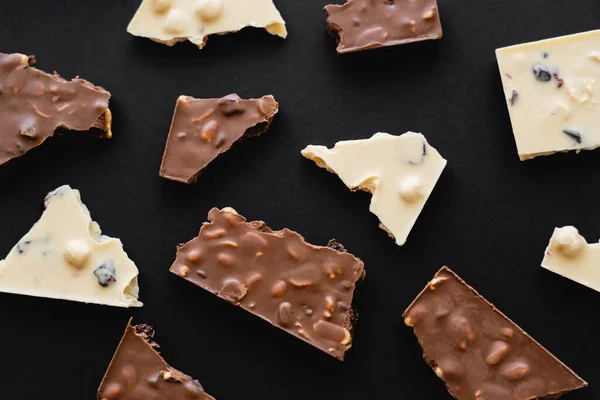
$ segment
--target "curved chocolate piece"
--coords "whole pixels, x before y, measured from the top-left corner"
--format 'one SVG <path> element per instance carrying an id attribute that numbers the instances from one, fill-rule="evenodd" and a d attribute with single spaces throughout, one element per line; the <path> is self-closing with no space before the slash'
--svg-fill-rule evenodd
<path id="1" fill-rule="evenodd" d="M 257 136 L 265 132 L 269 128 L 274 116 L 278 111 L 278 104 L 272 96 L 268 95 L 258 99 L 242 99 L 236 94 L 231 94 L 220 99 L 197 99 L 187 96 L 180 96 L 177 102 L 160 169 L 160 177 L 186 183 L 195 183 L 200 172 L 213 160 L 219 155 L 227 150 L 237 141 L 244 136 L 249 137 Z"/>
<path id="2" fill-rule="evenodd" d="M 444 381 L 450 394 L 458 400 L 554 399 L 567 392 L 587 386 L 584 381 L 491 304 L 447 267 L 443 267 L 404 313 L 405 323 L 412 327 L 424 353 L 424 359 Z"/>
<path id="3" fill-rule="evenodd" d="M 154 329 L 150 326 L 145 324 L 132 326 L 130 320 L 124 334 L 100 386 L 97 395 L 97 400 L 160 400 L 164 399 L 179 400 L 215 400 L 210 395 L 206 394 L 198 381 L 169 366 L 156 350 L 160 346 L 153 341 Z"/>
<path id="4" fill-rule="evenodd" d="M 110 93 L 100 87 L 95 86 L 88 81 L 78 78 L 68 81 L 55 74 L 51 75 L 32 67 L 36 60 L 22 54 L 8 54 L 0 53 L 0 165 L 20 156 L 35 147 L 39 146 L 59 128 L 80 131 L 87 131 L 93 128 L 101 130 L 100 137 L 110 138 L 112 117 L 108 107 Z"/>
<path id="5" fill-rule="evenodd" d="M 364 265 L 362 261 L 346 252 L 341 245 L 331 241 L 328 247 L 321 247 L 308 244 L 299 234 L 289 230 L 273 231 L 262 221 L 249 222 L 230 208 L 220 210 L 213 207 L 208 216 L 210 222 L 203 225 L 198 236 L 178 249 L 176 259 L 170 271 L 234 304 L 239 306 L 337 358 L 343 360 L 345 351 L 351 347 L 353 314 L 351 307 L 355 283 L 364 277 Z"/>
<path id="6" fill-rule="evenodd" d="M 338 54 L 404 44 L 414 42 L 433 39 L 440 39 L 443 33 L 439 16 L 436 0 L 349 0 L 345 5 L 330 5 L 326 6 L 328 30 L 338 43 L 337 52 Z"/>

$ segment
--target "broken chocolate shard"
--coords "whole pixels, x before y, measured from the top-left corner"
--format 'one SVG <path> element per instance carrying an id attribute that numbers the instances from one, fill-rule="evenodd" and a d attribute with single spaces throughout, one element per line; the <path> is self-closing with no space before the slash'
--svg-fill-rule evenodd
<path id="1" fill-rule="evenodd" d="M 109 108 L 110 93 L 103 89 L 83 79 L 78 78 L 68 81 L 56 74 L 49 74 L 32 67 L 31 58 L 22 54 L 0 54 L 0 165 L 13 159 L 40 145 L 48 138 L 54 135 L 56 130 L 60 128 L 77 131 L 99 131 L 98 137 L 110 138 L 112 117 Z"/>
<path id="2" fill-rule="evenodd" d="M 491 304 L 447 267 L 443 267 L 434 277 L 403 314 L 406 324 L 412 327 L 423 350 L 424 359 L 445 383 L 450 394 L 458 400 L 549 399 L 556 399 L 567 392 L 587 386 L 584 381 Z"/>
<path id="3" fill-rule="evenodd" d="M 273 231 L 262 221 L 249 222 L 231 208 L 220 209 L 214 208 L 208 214 L 209 222 L 203 225 L 198 236 L 178 249 L 176 259 L 170 269 L 171 272 L 244 309 L 337 358 L 343 360 L 345 352 L 351 345 L 354 314 L 350 307 L 356 282 L 364 277 L 364 266 L 362 261 L 344 250 L 341 245 L 331 241 L 328 247 L 315 246 L 308 243 L 297 233 L 287 229 Z"/>
<path id="4" fill-rule="evenodd" d="M 237 141 L 243 137 L 250 137 L 257 136 L 267 131 L 275 115 L 278 111 L 278 104 L 272 96 L 268 95 L 258 99 L 241 99 L 237 94 L 231 94 L 220 99 L 197 99 L 187 96 L 180 96 L 177 102 L 160 169 L 160 177 L 184 183 L 194 183 L 203 169 L 220 154 L 225 152 Z"/>
<path id="5" fill-rule="evenodd" d="M 132 326 L 130 319 L 124 334 L 98 390 L 97 400 L 148 400 L 155 399 L 188 400 L 192 399 L 201 400 L 214 400 L 214 398 L 207 394 L 197 380 L 169 366 L 157 351 L 159 347 L 154 341 L 154 329 L 150 326 L 145 324 Z"/>
<path id="6" fill-rule="evenodd" d="M 338 54 L 391 46 L 432 39 L 440 39 L 443 34 L 436 0 L 413 0 L 409 1 L 377 0 L 349 0 L 345 5 L 329 5 L 324 8 L 328 15 L 327 22 L 328 30 L 338 43 L 336 50 Z"/>

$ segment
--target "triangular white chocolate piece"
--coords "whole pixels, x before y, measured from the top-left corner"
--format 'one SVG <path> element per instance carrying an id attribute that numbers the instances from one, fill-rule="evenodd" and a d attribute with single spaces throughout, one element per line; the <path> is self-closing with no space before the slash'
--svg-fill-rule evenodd
<path id="1" fill-rule="evenodd" d="M 137 268 L 124 251 L 120 240 L 102 235 L 98 224 L 91 219 L 89 211 L 81 201 L 79 191 L 72 189 L 68 186 L 63 186 L 48 194 L 45 200 L 45 210 L 40 219 L 9 253 L 5 260 L 0 261 L 0 292 L 19 294 L 123 307 L 139 307 L 143 304 L 138 301 Z"/>
<path id="2" fill-rule="evenodd" d="M 129 33 L 137 36 L 149 38 L 157 42 L 171 46 L 181 41 L 188 40 L 200 48 L 204 47 L 209 35 L 216 34 L 220 35 L 241 30 L 246 27 L 264 28 L 269 33 L 283 38 L 287 37 L 285 23 L 272 0 L 143 0 L 127 29 Z"/>
<path id="3" fill-rule="evenodd" d="M 350 190 L 359 189 L 373 193 L 370 209 L 381 221 L 380 227 L 396 240 L 397 245 L 404 245 L 408 235 L 447 163 L 434 148 L 429 145 L 422 134 L 411 132 L 398 136 L 378 132 L 370 139 L 342 141 L 337 143 L 332 150 L 322 146 L 308 146 L 302 152 L 303 156 L 314 161 L 317 165 L 337 174 Z"/>
<path id="4" fill-rule="evenodd" d="M 580 235 L 576 228 L 572 226 L 566 226 L 564 227 L 555 229 L 545 253 L 545 256 L 542 262 L 542 267 L 564 277 L 586 286 L 600 292 L 600 243 L 587 243 L 586 239 Z"/>

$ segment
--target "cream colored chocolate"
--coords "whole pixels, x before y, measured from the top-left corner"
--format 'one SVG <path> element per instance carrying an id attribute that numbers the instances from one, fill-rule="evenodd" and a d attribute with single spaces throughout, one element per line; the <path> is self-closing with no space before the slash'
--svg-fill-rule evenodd
<path id="1" fill-rule="evenodd" d="M 46 209 L 40 219 L 9 253 L 5 260 L 0 261 L 0 292 L 11 293 L 123 307 L 139 307 L 143 304 L 138 301 L 137 268 L 124 251 L 120 240 L 102 235 L 99 225 L 91 219 L 89 211 L 81 201 L 79 191 L 72 189 L 68 186 L 62 186 L 49 194 L 45 200 Z"/>
<path id="2" fill-rule="evenodd" d="M 377 133 L 370 139 L 342 141 L 337 143 L 332 150 L 322 146 L 308 146 L 302 152 L 303 156 L 314 161 L 317 165 L 334 173 L 351 189 L 361 189 L 373 194 L 370 209 L 380 220 L 380 227 L 396 240 L 397 245 L 404 245 L 408 235 L 447 163 L 435 149 L 428 144 L 424 136 L 418 133 L 408 132 L 399 136 L 382 133 Z"/>
<path id="3" fill-rule="evenodd" d="M 136 36 L 146 37 L 158 42 L 171 46 L 187 39 L 202 49 L 206 43 L 208 35 L 235 32 L 247 27 L 263 28 L 271 34 L 285 38 L 287 34 L 285 23 L 272 0 L 143 0 L 139 8 L 128 26 L 128 32 Z"/>
<path id="4" fill-rule="evenodd" d="M 578 230 L 573 225 L 560 228 L 556 228 L 545 253 L 545 256 L 542 262 L 542 267 L 562 276 L 600 292 L 600 243 L 594 243 L 588 244 L 585 238 L 579 234 Z"/>
<path id="5" fill-rule="evenodd" d="M 600 98 L 600 30 L 587 32 L 497 49 L 496 54 L 520 160 L 525 160 L 558 152 L 592 150 L 600 146 L 600 110 L 598 102 Z"/>

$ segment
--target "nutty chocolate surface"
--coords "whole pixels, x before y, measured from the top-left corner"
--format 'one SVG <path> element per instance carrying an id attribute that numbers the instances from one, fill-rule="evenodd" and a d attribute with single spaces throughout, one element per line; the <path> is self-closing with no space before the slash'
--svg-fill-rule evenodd
<path id="1" fill-rule="evenodd" d="M 459 400 L 555 399 L 566 392 L 587 386 L 585 382 L 491 304 L 447 267 L 443 267 L 404 313 L 405 323 L 413 327 L 416 336 L 424 351 L 424 358 L 446 385 L 450 394 Z"/>
<path id="2" fill-rule="evenodd" d="M 111 113 L 108 107 L 110 93 L 100 87 L 95 86 L 88 81 L 78 78 L 68 81 L 55 74 L 51 75 L 30 66 L 36 61 L 22 54 L 8 54 L 0 53 L 0 165 L 22 155 L 33 148 L 39 146 L 59 128 L 80 131 L 87 131 L 94 128 L 101 130 L 100 137 L 111 138 Z"/>
<path id="3" fill-rule="evenodd" d="M 244 136 L 250 137 L 260 135 L 268 129 L 274 116 L 278 111 L 278 104 L 272 96 L 264 96 L 259 99 L 241 99 L 237 94 L 231 94 L 220 99 L 197 99 L 187 96 L 180 96 L 177 102 L 160 169 L 161 177 L 185 183 L 194 183 L 202 170 L 216 157 L 227 150 L 237 141 Z"/>
<path id="4" fill-rule="evenodd" d="M 97 396 L 97 400 L 162 400 L 166 399 L 177 400 L 215 400 L 205 392 L 199 382 L 168 365 L 157 351 L 159 345 L 154 342 L 154 329 L 150 326 L 145 324 L 132 326 L 130 320 L 123 337 L 100 386 Z"/>
<path id="5" fill-rule="evenodd" d="M 208 214 L 209 223 L 203 225 L 198 236 L 178 249 L 176 259 L 170 271 L 267 321 L 343 361 L 344 353 L 351 347 L 353 314 L 351 305 L 356 282 L 365 276 L 363 262 L 345 251 L 341 245 L 331 241 L 328 247 L 320 247 L 309 244 L 297 233 L 287 229 L 273 231 L 262 221 L 249 222 L 230 208 L 220 209 L 214 208 Z"/>
<path id="6" fill-rule="evenodd" d="M 436 0 L 349 0 L 345 5 L 330 5 L 326 6 L 328 30 L 338 43 L 337 50 L 338 54 L 390 46 L 432 39 L 438 39 L 442 37 L 442 29 Z"/>

